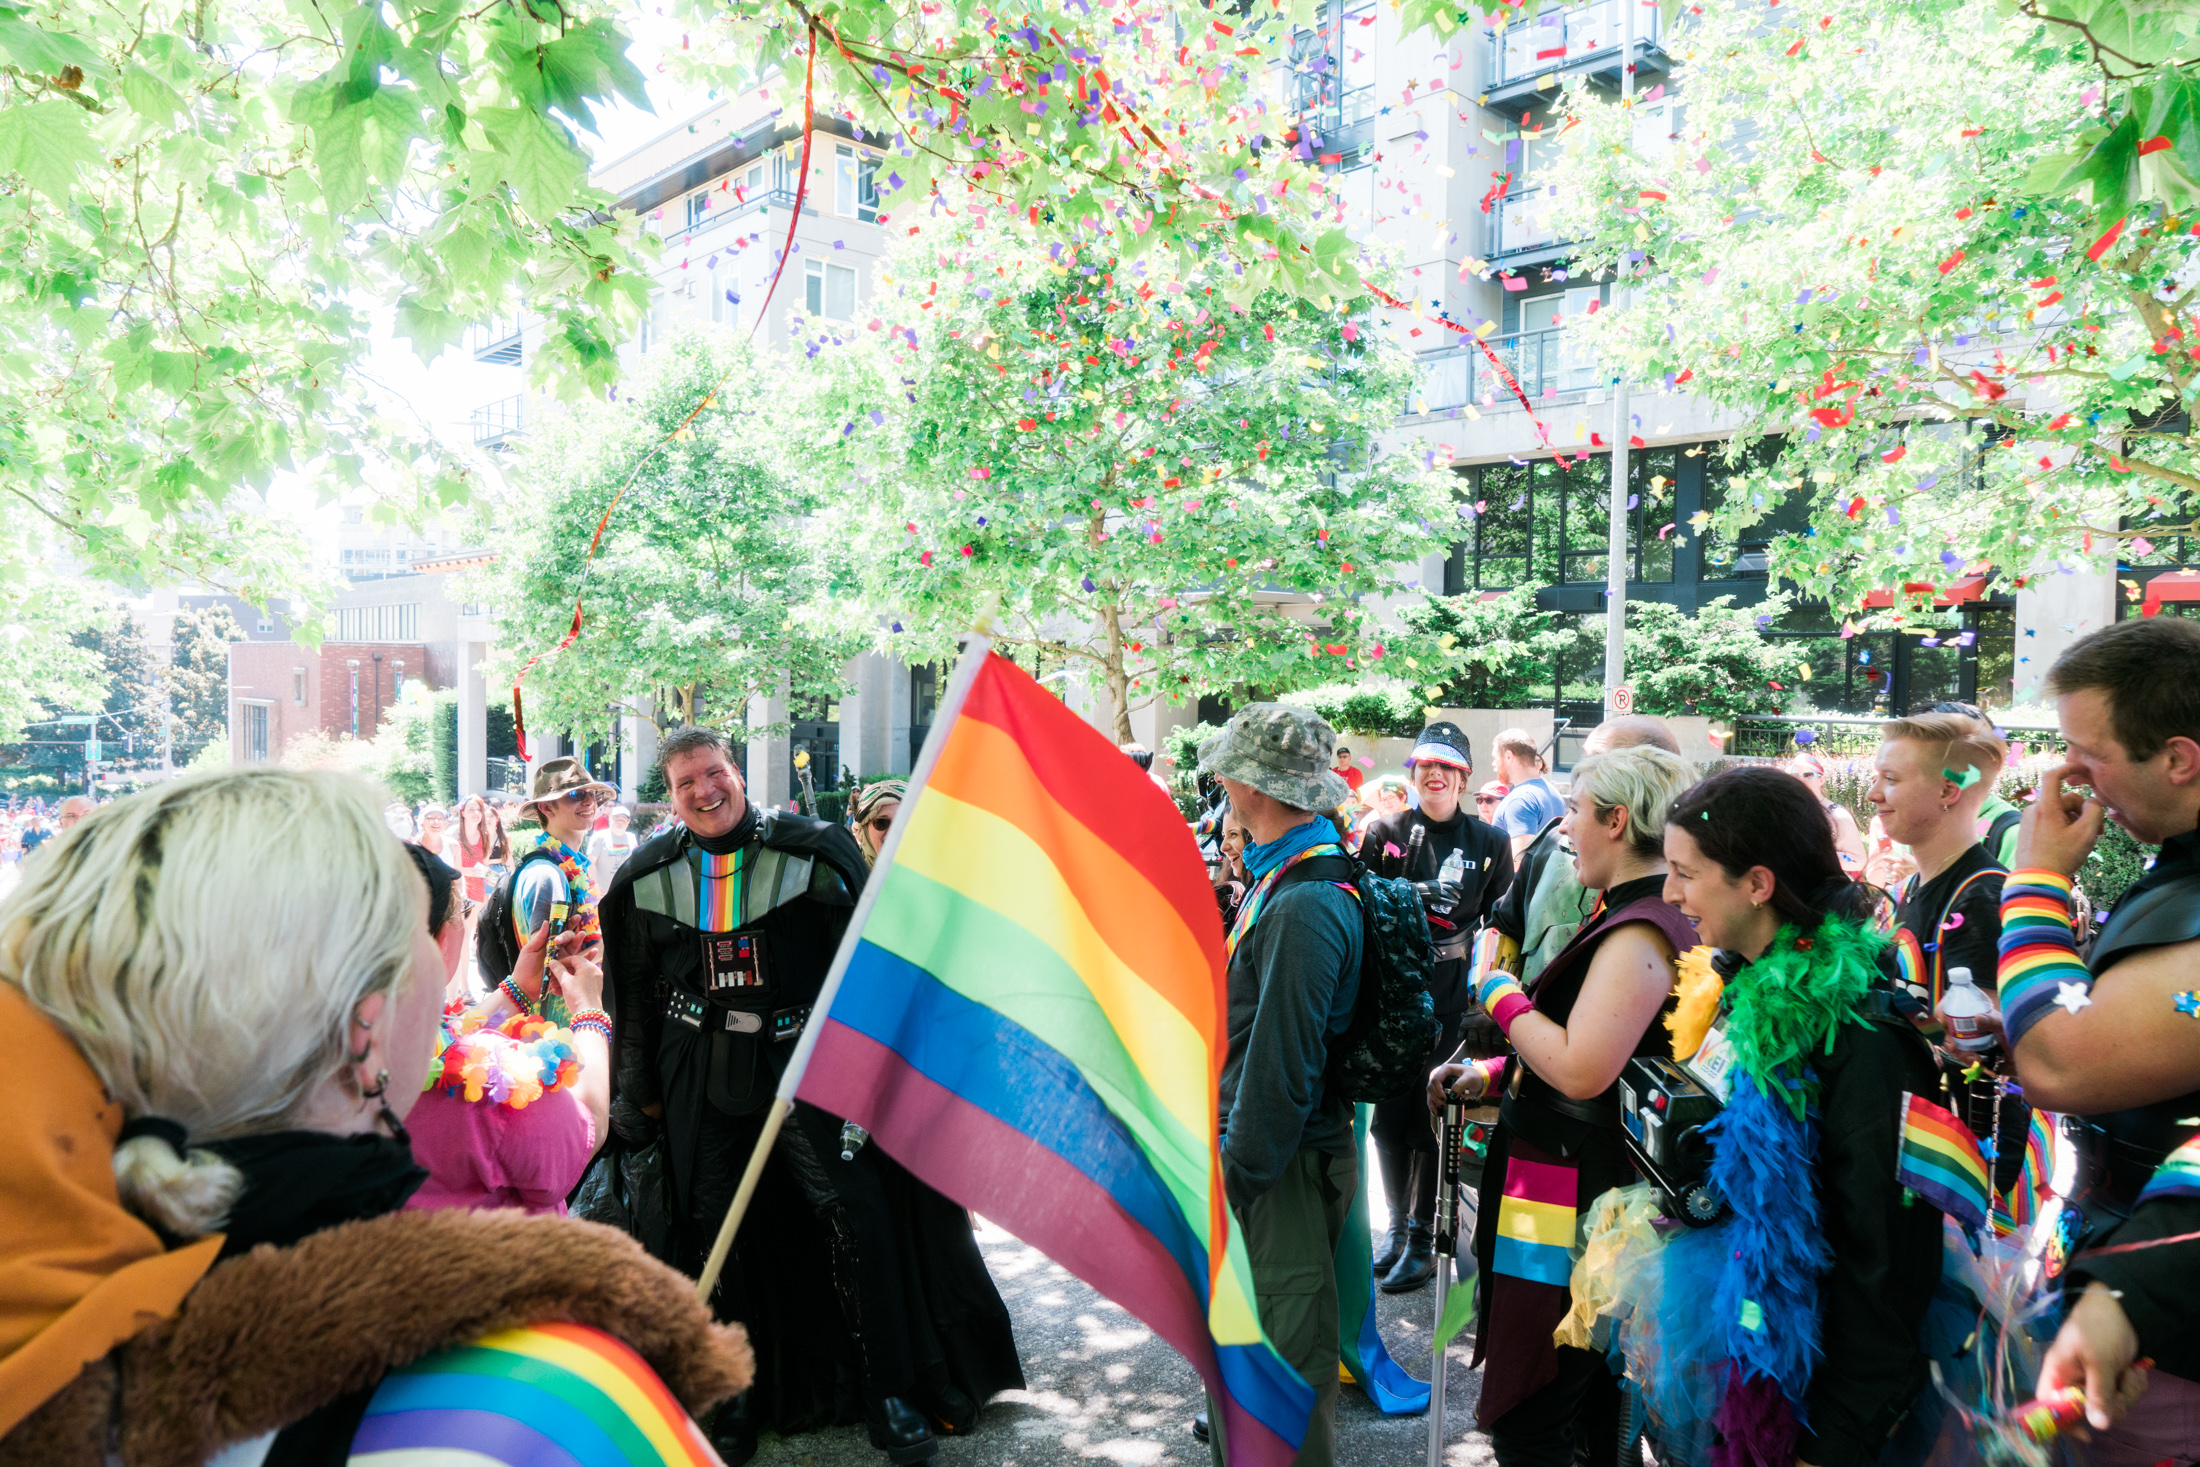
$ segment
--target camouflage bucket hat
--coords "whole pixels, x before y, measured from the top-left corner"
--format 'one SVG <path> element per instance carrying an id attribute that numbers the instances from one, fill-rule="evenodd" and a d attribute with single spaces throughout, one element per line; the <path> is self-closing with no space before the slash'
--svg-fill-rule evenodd
<path id="1" fill-rule="evenodd" d="M 1308 711 L 1282 704 L 1266 703 L 1249 706 L 1234 715 L 1224 730 L 1199 748 L 1198 772 L 1238 781 L 1295 808 L 1312 811 L 1334 810 L 1352 796 L 1348 783 L 1331 769 L 1336 734 L 1324 719 Z"/>

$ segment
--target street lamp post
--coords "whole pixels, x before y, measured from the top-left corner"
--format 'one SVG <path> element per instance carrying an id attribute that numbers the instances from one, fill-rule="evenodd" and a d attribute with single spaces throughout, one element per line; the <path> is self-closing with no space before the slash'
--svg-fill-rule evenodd
<path id="1" fill-rule="evenodd" d="M 358 678 L 359 658 L 347 659 L 350 681 L 351 736 L 356 740 L 360 732 L 360 716 Z"/>
<path id="2" fill-rule="evenodd" d="M 1628 464 L 1631 426 L 1627 380 L 1623 366 L 1613 376 L 1612 452 L 1608 531 L 1607 612 L 1604 685 L 1604 717 L 1611 718 L 1623 711 L 1618 705 L 1625 700 L 1615 696 L 1625 683 L 1625 624 L 1628 571 Z M 1626 127 L 1632 129 L 1634 11 L 1640 0 L 1618 0 L 1624 18 L 1620 56 L 1622 104 Z M 1625 253 L 1615 267 L 1613 305 L 1616 310 L 1624 297 Z"/>

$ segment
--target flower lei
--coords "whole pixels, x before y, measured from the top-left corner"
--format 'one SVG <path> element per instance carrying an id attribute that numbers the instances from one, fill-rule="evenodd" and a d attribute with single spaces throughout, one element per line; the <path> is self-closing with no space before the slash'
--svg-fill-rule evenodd
<path id="1" fill-rule="evenodd" d="M 1860 924 L 1829 915 L 1811 935 L 1784 924 L 1765 953 L 1733 976 L 1720 1000 L 1734 1066 L 1732 1089 L 1720 1116 L 1705 1129 L 1713 1149 L 1711 1175 L 1733 1212 L 1716 1226 L 1677 1234 L 1663 1250 L 1653 1369 L 1640 1377 L 1662 1421 L 1719 1434 L 1708 1455 L 1712 1467 L 1791 1467 L 1819 1341 L 1819 1283 L 1833 1261 L 1823 1235 L 1814 1171 L 1819 1139 L 1806 1061 L 1814 1052 L 1830 1053 L 1842 1023 L 1861 1021 L 1861 1000 L 1882 979 L 1877 957 L 1886 940 Z"/>
<path id="2" fill-rule="evenodd" d="M 423 1092 L 436 1091 L 474 1103 L 485 1099 L 517 1111 L 555 1090 L 572 1087 L 582 1070 L 570 1032 L 537 1015 L 516 1013 L 494 1027 L 486 1025 L 486 1010 L 454 999 L 446 1008 L 437 1054 L 423 1086 Z"/>

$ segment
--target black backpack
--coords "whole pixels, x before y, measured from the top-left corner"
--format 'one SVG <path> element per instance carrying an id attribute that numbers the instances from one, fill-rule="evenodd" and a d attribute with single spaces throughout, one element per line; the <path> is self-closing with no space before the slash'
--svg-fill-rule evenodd
<path id="1" fill-rule="evenodd" d="M 515 934 L 511 910 L 512 892 L 519 874 L 528 865 L 539 860 L 555 863 L 556 855 L 540 846 L 527 853 L 503 875 L 486 896 L 476 930 L 477 966 L 486 986 L 492 989 L 512 974 L 519 954 L 519 944 Z"/>
<path id="2" fill-rule="evenodd" d="M 1353 857 L 1320 857 L 1299 863 L 1281 884 L 1308 879 L 1328 879 L 1339 864 L 1348 868 L 1363 919 L 1363 948 L 1360 982 L 1348 1028 L 1330 1041 L 1323 1079 L 1326 1091 L 1349 1103 L 1378 1102 L 1420 1092 L 1426 1085 L 1433 1050 L 1442 1031 L 1430 993 L 1434 954 L 1423 905 L 1410 882 L 1375 875 Z"/>

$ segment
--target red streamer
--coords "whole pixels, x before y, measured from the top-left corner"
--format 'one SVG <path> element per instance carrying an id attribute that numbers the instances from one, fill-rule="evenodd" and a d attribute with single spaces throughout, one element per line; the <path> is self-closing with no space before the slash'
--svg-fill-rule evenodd
<path id="1" fill-rule="evenodd" d="M 682 433 L 714 401 L 733 371 L 729 368 L 690 414 L 651 449 L 616 493 L 600 519 L 584 559 L 582 579 L 569 629 L 553 648 L 529 658 L 516 672 L 512 692 L 515 745 L 521 761 L 530 761 L 523 712 L 522 685 L 525 677 L 543 658 L 568 649 L 579 637 L 584 625 L 584 597 L 589 570 L 615 508 L 651 461 Z M 787 234 L 779 260 L 751 330 L 751 339 L 767 318 L 770 305 L 793 250 L 795 236 L 806 197 L 814 132 L 814 71 L 817 49 L 815 20 L 809 29 L 805 79 L 801 163 Z"/>
<path id="2" fill-rule="evenodd" d="M 1460 324 L 1438 316 L 1435 323 L 1466 337 L 1480 348 L 1503 383 L 1513 394 L 1529 417 L 1543 443 L 1551 448 L 1560 467 L 1568 465 L 1568 458 L 1552 444 L 1548 428 L 1536 415 L 1528 399 L 1516 380 L 1485 340 Z M 1377 300 L 1395 309 L 1410 310 L 1411 306 L 1370 283 L 1367 288 Z"/>

